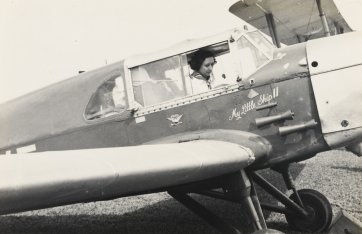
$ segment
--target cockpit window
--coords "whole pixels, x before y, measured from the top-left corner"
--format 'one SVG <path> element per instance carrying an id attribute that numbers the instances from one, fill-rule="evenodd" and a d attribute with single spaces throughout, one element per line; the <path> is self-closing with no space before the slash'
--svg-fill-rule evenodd
<path id="1" fill-rule="evenodd" d="M 181 66 L 181 60 L 180 56 L 175 56 L 145 64 L 137 67 L 131 68 L 132 86 L 133 84 L 134 97 L 136 104 L 143 106 L 149 106 L 160 103 L 172 100 L 186 95 L 185 86 L 183 80 L 183 76 Z"/>
<path id="2" fill-rule="evenodd" d="M 257 70 L 260 67 L 266 63 L 269 59 L 264 53 L 262 50 L 255 46 L 244 36 L 243 36 L 238 39 L 237 44 L 239 54 L 240 52 L 241 59 L 242 75 L 243 77 L 247 77 Z M 258 42 L 261 43 L 261 41 Z"/>
<path id="3" fill-rule="evenodd" d="M 128 106 L 127 101 L 124 83 L 123 76 L 116 76 L 108 80 L 101 85 L 92 96 L 91 99 L 86 108 L 85 115 L 85 119 L 90 120 L 97 119 L 106 117 L 121 113 L 126 110 Z"/>

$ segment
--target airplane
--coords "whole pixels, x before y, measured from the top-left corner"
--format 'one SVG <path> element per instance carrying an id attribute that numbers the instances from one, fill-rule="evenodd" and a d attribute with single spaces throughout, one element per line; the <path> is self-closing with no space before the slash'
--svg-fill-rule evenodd
<path id="1" fill-rule="evenodd" d="M 262 211 L 267 210 L 284 214 L 289 225 L 296 230 L 306 232 L 320 232 L 328 230 L 332 219 L 332 208 L 327 198 L 316 190 L 296 188 L 289 169 L 290 164 L 314 157 L 317 153 L 341 147 L 345 147 L 358 156 L 362 156 L 362 110 L 358 103 L 362 101 L 361 83 L 362 59 L 361 32 L 340 33 L 349 28 L 339 23 L 336 35 L 283 46 L 288 40 L 279 39 L 270 9 L 261 5 L 261 1 L 248 2 L 239 0 L 229 11 L 242 13 L 243 7 L 257 7 L 267 12 L 269 34 L 274 44 L 260 31 L 245 23 L 239 27 L 207 38 L 188 40 L 161 51 L 131 57 L 92 71 L 88 71 L 0 105 L 0 215 L 78 203 L 105 200 L 142 194 L 166 191 L 174 198 L 219 231 L 225 233 L 242 233 L 194 200 L 188 193 L 195 193 L 242 204 L 255 233 L 280 233 L 274 230 L 268 229 Z M 215 56 L 217 62 L 214 67 L 215 84 L 213 89 L 200 93 L 190 77 L 192 70 L 188 63 L 198 49 L 210 50 Z M 292 193 L 289 197 L 260 175 L 257 170 L 270 168 L 280 173 L 287 188 Z M 260 203 L 254 184 L 257 184 L 278 201 L 278 205 Z M 275 7 L 288 1 L 274 1 Z M 307 39 L 320 31 L 313 29 Z"/>

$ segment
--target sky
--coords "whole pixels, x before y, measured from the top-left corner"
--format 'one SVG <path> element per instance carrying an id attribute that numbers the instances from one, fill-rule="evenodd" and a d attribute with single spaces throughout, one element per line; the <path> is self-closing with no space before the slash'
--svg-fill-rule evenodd
<path id="1" fill-rule="evenodd" d="M 0 103 L 64 79 L 74 76 L 81 70 L 87 71 L 115 62 L 132 55 L 158 50 L 187 39 L 208 36 L 243 24 L 240 19 L 228 12 L 228 7 L 238 0 L 71 0 L 52 1 L 46 0 L 0 0 Z M 361 16 L 362 0 L 334 0 L 341 8 L 342 14 L 347 14 L 348 18 L 357 30 L 362 30 Z"/>

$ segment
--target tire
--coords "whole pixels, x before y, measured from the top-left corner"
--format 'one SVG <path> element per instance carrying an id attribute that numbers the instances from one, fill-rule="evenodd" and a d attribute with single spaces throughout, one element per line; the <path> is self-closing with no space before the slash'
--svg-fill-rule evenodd
<path id="1" fill-rule="evenodd" d="M 307 217 L 304 217 L 290 214 L 286 214 L 285 216 L 288 223 L 291 227 L 299 231 L 305 232 L 318 233 L 326 230 L 330 225 L 333 217 L 332 208 L 328 200 L 324 195 L 319 192 L 315 190 L 309 189 L 303 189 L 298 191 L 300 197 L 305 208 L 309 214 Z M 290 196 L 290 200 L 297 201 L 297 198 L 295 192 Z"/>

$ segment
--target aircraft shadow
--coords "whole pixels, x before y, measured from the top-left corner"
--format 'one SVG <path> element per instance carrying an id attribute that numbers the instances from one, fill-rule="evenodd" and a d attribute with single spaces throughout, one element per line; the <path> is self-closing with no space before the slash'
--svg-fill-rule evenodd
<path id="1" fill-rule="evenodd" d="M 357 172 L 361 173 L 362 172 L 362 168 L 358 167 L 354 167 L 340 166 L 333 166 L 330 168 L 335 169 L 340 169 L 349 171 L 353 172 Z"/>
<path id="2" fill-rule="evenodd" d="M 45 215 L 14 215 L 0 216 L 0 233 L 8 234 L 19 233 L 17 234 L 42 233 L 46 234 L 63 233 L 88 233 L 92 234 L 101 233 L 132 233 L 132 234 L 145 233 L 219 233 L 212 228 L 197 216 L 169 196 L 165 199 L 132 212 L 120 214 L 108 214 L 86 215 L 82 214 L 78 215 L 65 215 L 61 214 Z M 247 218 L 243 211 L 241 205 L 198 195 L 191 195 L 198 201 L 216 214 L 240 229 L 247 232 L 251 229 Z M 286 190 L 279 174 L 267 169 L 259 172 L 261 175 L 284 192 Z M 288 227 L 284 219 L 277 220 L 273 219 L 269 220 L 270 212 L 265 212 L 265 216 L 269 228 L 277 229 L 287 233 L 293 233 Z M 259 188 L 256 188 L 261 201 L 272 203 L 277 202 Z M 295 179 L 304 168 L 304 164 L 293 164 L 290 171 Z"/>

